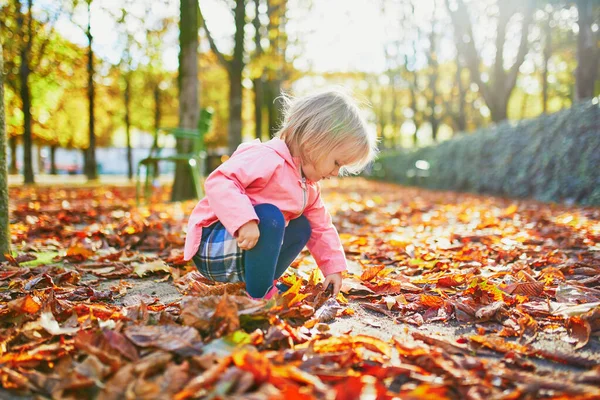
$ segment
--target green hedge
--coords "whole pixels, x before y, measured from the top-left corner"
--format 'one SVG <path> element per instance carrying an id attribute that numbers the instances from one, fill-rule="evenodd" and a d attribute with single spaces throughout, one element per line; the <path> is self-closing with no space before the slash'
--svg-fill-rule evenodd
<path id="1" fill-rule="evenodd" d="M 381 154 L 370 172 L 372 177 L 408 185 L 415 185 L 431 188 L 486 193 L 511 197 L 529 197 L 548 202 L 574 202 L 586 205 L 600 205 L 600 108 L 596 99 L 580 103 L 569 109 L 534 119 L 517 122 L 504 122 L 493 127 L 479 130 L 471 134 L 464 134 L 434 146 L 411 150 L 404 150 Z M 429 171 L 415 168 L 415 164 L 419 159 L 430 163 Z"/>

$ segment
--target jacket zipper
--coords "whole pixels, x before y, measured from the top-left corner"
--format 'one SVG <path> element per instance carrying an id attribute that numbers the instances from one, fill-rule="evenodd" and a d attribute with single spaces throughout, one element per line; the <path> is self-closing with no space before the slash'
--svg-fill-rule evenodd
<path id="1" fill-rule="evenodd" d="M 306 190 L 307 192 L 306 185 L 306 178 L 304 177 L 302 177 L 301 186 L 303 194 L 303 203 L 301 211 L 299 215 L 300 216 L 302 215 L 306 207 L 306 203 L 307 199 L 306 200 L 307 195 Z"/>

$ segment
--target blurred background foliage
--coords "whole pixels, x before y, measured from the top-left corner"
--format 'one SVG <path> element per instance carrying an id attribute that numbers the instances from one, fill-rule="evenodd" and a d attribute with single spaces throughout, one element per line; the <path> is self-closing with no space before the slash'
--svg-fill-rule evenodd
<path id="1" fill-rule="evenodd" d="M 477 135 L 482 129 L 506 121 L 520 121 L 570 108 L 575 103 L 599 95 L 600 2 L 592 0 L 422 0 L 335 1 L 313 0 L 235 0 L 189 2 L 187 11 L 167 1 L 131 0 L 116 3 L 108 0 L 4 0 L 0 9 L 0 35 L 5 63 L 7 133 L 9 137 L 10 171 L 16 173 L 15 148 L 20 144 L 89 150 L 90 146 L 144 147 L 143 134 L 152 135 L 157 126 L 177 126 L 180 116 L 177 62 L 180 12 L 197 12 L 199 17 L 198 76 L 200 106 L 215 109 L 213 129 L 206 138 L 207 148 L 227 147 L 230 154 L 240 141 L 256 137 L 266 139 L 275 132 L 282 113 L 277 97 L 282 90 L 298 95 L 323 86 L 338 84 L 351 88 L 369 107 L 366 115 L 373 129 L 377 130 L 383 150 L 418 148 L 442 142 L 460 133 Z M 336 49 L 351 53 L 355 44 L 360 61 L 335 64 Z M 362 54 L 355 37 L 367 40 L 370 53 Z M 94 112 L 89 111 L 91 81 L 94 88 Z M 355 36 L 347 37 L 340 27 L 349 25 Z M 372 35 L 377 27 L 384 35 Z M 325 37 L 335 38 L 327 43 L 321 40 Z"/>

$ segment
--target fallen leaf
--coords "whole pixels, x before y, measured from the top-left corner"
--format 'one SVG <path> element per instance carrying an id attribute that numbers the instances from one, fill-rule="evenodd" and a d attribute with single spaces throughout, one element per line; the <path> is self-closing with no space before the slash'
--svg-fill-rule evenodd
<path id="1" fill-rule="evenodd" d="M 133 263 L 134 268 L 134 272 L 140 277 L 144 276 L 148 272 L 157 272 L 159 271 L 170 272 L 169 266 L 163 261 L 159 259 L 149 263 Z"/>
<path id="2" fill-rule="evenodd" d="M 568 334 L 576 340 L 575 349 L 579 349 L 585 346 L 589 341 L 591 332 L 591 328 L 589 322 L 585 320 L 578 316 L 574 316 L 569 318 L 566 325 Z"/>

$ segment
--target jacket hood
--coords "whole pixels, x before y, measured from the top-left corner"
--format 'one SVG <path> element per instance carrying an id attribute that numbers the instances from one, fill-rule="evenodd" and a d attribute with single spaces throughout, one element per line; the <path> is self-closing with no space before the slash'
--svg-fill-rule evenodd
<path id="1" fill-rule="evenodd" d="M 263 145 L 273 150 L 289 164 L 300 173 L 300 169 L 301 163 L 299 157 L 292 157 L 289 149 L 287 145 L 284 141 L 277 137 L 276 137 L 264 143 L 261 143 L 260 139 L 254 139 L 253 141 L 240 144 L 235 152 L 241 152 L 246 151 L 257 146 Z"/>

